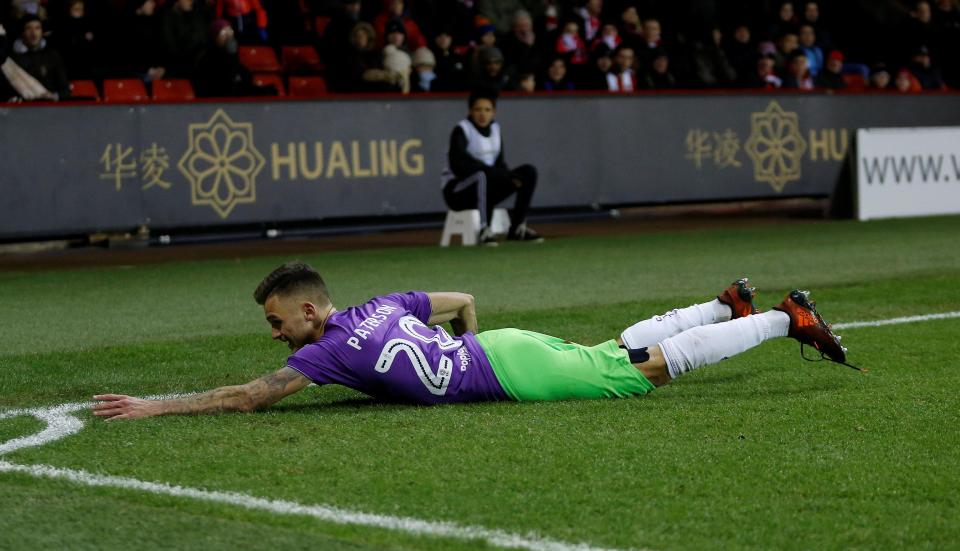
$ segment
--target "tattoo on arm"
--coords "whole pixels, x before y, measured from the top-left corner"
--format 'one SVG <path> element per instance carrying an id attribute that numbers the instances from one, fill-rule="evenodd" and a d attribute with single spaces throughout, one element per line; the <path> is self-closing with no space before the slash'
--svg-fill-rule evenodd
<path id="1" fill-rule="evenodd" d="M 166 401 L 163 413 L 185 415 L 241 411 L 245 412 L 268 406 L 293 393 L 309 385 L 310 381 L 294 369 L 286 367 L 278 371 L 259 378 L 244 385 L 222 387 L 197 395 Z"/>

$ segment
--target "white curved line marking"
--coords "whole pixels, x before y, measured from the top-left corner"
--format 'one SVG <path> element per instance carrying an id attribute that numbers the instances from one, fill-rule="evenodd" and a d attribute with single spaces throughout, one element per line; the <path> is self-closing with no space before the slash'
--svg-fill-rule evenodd
<path id="1" fill-rule="evenodd" d="M 67 480 L 85 486 L 118 488 L 226 504 L 278 514 L 307 516 L 337 524 L 358 525 L 403 532 L 416 535 L 483 541 L 495 547 L 524 549 L 535 551 L 611 551 L 581 543 L 573 544 L 542 537 L 534 533 L 524 535 L 443 521 L 431 521 L 414 518 L 366 513 L 322 505 L 306 505 L 289 501 L 267 499 L 241 493 L 213 491 L 92 473 L 81 470 L 68 469 L 45 465 L 22 465 L 0 460 L 0 473 L 18 473 L 37 477 Z M 0 420 L 21 416 L 32 416 L 46 423 L 46 428 L 33 435 L 14 439 L 0 444 L 0 455 L 29 447 L 44 445 L 76 433 L 83 427 L 83 422 L 71 414 L 89 408 L 94 404 L 85 402 L 64 404 L 55 407 L 20 409 L 0 412 Z M 183 395 L 149 396 L 153 399 L 170 398 Z"/>

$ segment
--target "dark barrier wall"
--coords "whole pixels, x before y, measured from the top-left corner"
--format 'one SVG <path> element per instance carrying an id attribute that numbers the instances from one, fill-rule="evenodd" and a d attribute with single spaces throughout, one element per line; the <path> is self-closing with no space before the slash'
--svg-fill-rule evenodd
<path id="1" fill-rule="evenodd" d="M 161 228 L 437 212 L 445 210 L 439 191 L 450 129 L 467 112 L 464 99 L 403 99 L 395 101 L 351 99 L 334 101 L 124 106 L 59 106 L 0 109 L 0 237 L 48 235 L 131 228 L 141 224 Z M 960 96 L 675 95 L 636 97 L 584 96 L 501 99 L 499 110 L 508 164 L 534 163 L 542 176 L 535 207 L 736 199 L 829 194 L 837 183 L 854 129 L 862 127 L 960 125 Z"/>

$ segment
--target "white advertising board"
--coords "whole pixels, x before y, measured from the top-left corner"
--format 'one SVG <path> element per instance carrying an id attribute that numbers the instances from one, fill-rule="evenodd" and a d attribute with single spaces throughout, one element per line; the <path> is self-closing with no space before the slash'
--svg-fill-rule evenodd
<path id="1" fill-rule="evenodd" d="M 960 127 L 928 128 L 862 129 L 857 132 L 857 215 L 860 220 L 883 218 L 960 214 Z"/>

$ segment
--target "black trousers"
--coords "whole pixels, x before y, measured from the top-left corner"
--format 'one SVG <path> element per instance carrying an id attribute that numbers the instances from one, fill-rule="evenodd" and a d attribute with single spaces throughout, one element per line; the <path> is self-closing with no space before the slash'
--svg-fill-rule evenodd
<path id="1" fill-rule="evenodd" d="M 483 228 L 488 226 L 495 206 L 515 193 L 516 197 L 514 207 L 510 213 L 511 231 L 525 221 L 537 182 L 537 170 L 531 165 L 521 165 L 505 173 L 500 177 L 494 176 L 494 171 L 478 171 L 464 178 L 452 180 L 445 185 L 443 191 L 444 200 L 451 210 L 460 210 L 479 209 Z M 519 182 L 519 188 L 513 181 Z"/>

